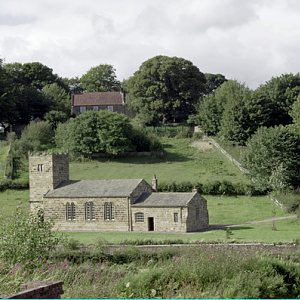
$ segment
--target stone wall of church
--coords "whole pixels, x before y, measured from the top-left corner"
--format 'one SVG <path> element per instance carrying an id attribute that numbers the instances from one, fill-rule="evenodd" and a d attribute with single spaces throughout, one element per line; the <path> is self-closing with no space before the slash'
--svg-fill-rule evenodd
<path id="1" fill-rule="evenodd" d="M 187 232 L 186 224 L 187 214 L 188 212 L 187 207 L 132 207 L 132 223 L 133 231 L 137 231 L 152 232 L 150 231 L 159 232 Z M 143 213 L 144 219 L 143 223 L 137 219 L 137 214 Z"/>
<path id="2" fill-rule="evenodd" d="M 210 227 L 209 226 L 209 220 L 207 207 L 207 203 L 206 199 L 202 197 L 199 193 L 196 193 L 192 200 L 189 202 L 188 207 L 188 216 L 186 221 L 187 231 L 195 231 L 201 229 Z"/>
<path id="3" fill-rule="evenodd" d="M 125 197 L 123 198 L 44 198 L 44 218 L 55 217 L 55 229 L 70 231 L 130 231 L 130 222 L 128 204 L 129 199 Z M 75 207 L 75 212 L 73 220 L 67 220 L 67 203 L 71 204 L 74 203 Z M 108 203 L 108 207 L 112 202 L 113 208 L 113 218 L 105 220 L 105 203 Z M 87 220 L 86 213 L 86 203 L 90 203 L 92 201 L 94 212 L 93 211 L 94 219 L 90 216 Z"/>

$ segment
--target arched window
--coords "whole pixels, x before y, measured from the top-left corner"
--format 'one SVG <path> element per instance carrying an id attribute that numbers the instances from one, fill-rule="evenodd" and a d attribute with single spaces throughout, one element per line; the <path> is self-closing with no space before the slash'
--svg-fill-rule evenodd
<path id="1" fill-rule="evenodd" d="M 85 205 L 85 212 L 86 220 L 95 220 L 94 206 L 93 202 L 87 202 Z"/>
<path id="2" fill-rule="evenodd" d="M 71 205 L 70 203 L 66 203 L 66 219 L 69 220 L 75 220 L 75 205 L 72 201 Z"/>
<path id="3" fill-rule="evenodd" d="M 114 220 L 114 205 L 111 201 L 110 203 L 106 202 L 104 206 L 104 219 L 107 220 Z"/>
<path id="4" fill-rule="evenodd" d="M 135 222 L 144 222 L 144 214 L 142 213 L 136 213 L 135 216 Z"/>

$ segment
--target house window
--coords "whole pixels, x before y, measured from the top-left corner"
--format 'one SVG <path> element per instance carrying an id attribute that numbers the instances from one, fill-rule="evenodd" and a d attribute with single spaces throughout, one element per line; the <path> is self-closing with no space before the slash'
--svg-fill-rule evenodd
<path id="1" fill-rule="evenodd" d="M 174 222 L 177 223 L 178 221 L 178 213 L 174 213 Z"/>
<path id="2" fill-rule="evenodd" d="M 44 165 L 42 164 L 38 164 L 38 171 L 40 172 L 44 171 Z"/>
<path id="3" fill-rule="evenodd" d="M 108 203 L 106 202 L 104 206 L 104 216 L 105 220 L 114 220 L 114 204 L 112 202 Z"/>
<path id="4" fill-rule="evenodd" d="M 93 202 L 87 202 L 85 205 L 85 212 L 86 220 L 95 220 L 94 206 Z"/>
<path id="5" fill-rule="evenodd" d="M 144 222 L 144 214 L 142 213 L 136 213 L 135 216 L 135 222 Z"/>
<path id="6" fill-rule="evenodd" d="M 69 220 L 75 220 L 75 204 L 72 202 L 71 204 L 69 203 L 66 204 L 66 219 Z"/>
<path id="7" fill-rule="evenodd" d="M 114 112 L 113 111 L 113 106 L 108 106 L 108 111 Z"/>
<path id="8" fill-rule="evenodd" d="M 82 113 L 86 112 L 86 107 L 84 106 L 80 106 L 80 113 Z"/>
<path id="9" fill-rule="evenodd" d="M 98 111 L 98 106 L 93 106 L 93 110 L 96 111 Z"/>

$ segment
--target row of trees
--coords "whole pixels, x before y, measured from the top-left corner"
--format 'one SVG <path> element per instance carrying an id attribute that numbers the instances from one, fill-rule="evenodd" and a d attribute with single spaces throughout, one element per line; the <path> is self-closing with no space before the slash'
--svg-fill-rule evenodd
<path id="1" fill-rule="evenodd" d="M 54 74 L 52 69 L 38 62 L 28 63 L 23 64 L 19 63 L 10 63 L 5 65 L 0 58 L 0 123 L 13 124 L 27 124 L 37 117 L 42 118 L 47 112 L 54 111 L 64 112 L 69 117 L 71 113 L 71 89 L 77 92 L 120 91 L 121 83 L 117 80 L 114 67 L 107 64 L 103 64 L 92 68 L 80 78 L 77 77 L 69 79 L 60 77 L 56 74 Z"/>
<path id="2" fill-rule="evenodd" d="M 16 63 L 4 64 L 0 59 L 0 122 L 12 124 L 28 124 L 31 119 L 43 117 L 45 113 L 54 110 L 61 111 L 70 116 L 70 100 L 71 88 L 75 93 L 82 92 L 95 92 L 120 91 L 121 83 L 117 78 L 113 65 L 103 64 L 93 67 L 80 77 L 69 78 L 61 78 L 48 67 L 40 63 Z M 144 62 L 134 75 L 122 83 L 124 88 L 129 94 L 127 95 L 128 105 L 137 112 L 137 121 L 144 125 L 154 125 L 160 122 L 174 121 L 181 122 L 187 120 L 190 114 L 195 114 L 200 99 L 212 93 L 226 80 L 224 76 L 219 74 L 204 74 L 189 61 L 182 58 L 162 56 L 157 56 Z"/>

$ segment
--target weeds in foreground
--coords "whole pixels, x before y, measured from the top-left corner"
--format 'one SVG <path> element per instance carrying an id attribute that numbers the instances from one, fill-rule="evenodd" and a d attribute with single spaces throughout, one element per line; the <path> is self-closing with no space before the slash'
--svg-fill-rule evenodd
<path id="1" fill-rule="evenodd" d="M 0 263 L 0 294 L 9 294 L 17 291 L 21 283 L 37 280 L 64 280 L 64 298 L 213 298 L 297 298 L 300 293 L 300 275 L 299 264 L 290 261 L 269 256 L 263 251 L 257 252 L 253 249 L 222 247 L 203 246 L 201 247 L 187 247 L 179 251 L 177 255 L 169 256 L 165 255 L 155 259 L 148 257 L 144 252 L 138 253 L 131 253 L 124 251 L 123 256 L 130 255 L 131 262 L 122 264 L 100 261 L 96 263 L 71 264 L 66 260 L 58 262 L 48 260 L 34 269 L 27 268 L 27 264 L 17 264 L 8 271 L 5 261 Z"/>

